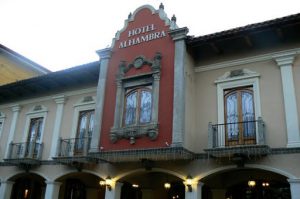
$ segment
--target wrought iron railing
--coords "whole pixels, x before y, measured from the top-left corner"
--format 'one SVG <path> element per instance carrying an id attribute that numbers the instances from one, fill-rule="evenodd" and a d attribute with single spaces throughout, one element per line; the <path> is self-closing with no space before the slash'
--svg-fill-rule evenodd
<path id="1" fill-rule="evenodd" d="M 43 147 L 43 143 L 31 142 L 24 142 L 20 143 L 10 143 L 9 148 L 9 152 L 6 158 L 7 159 L 41 159 Z"/>
<path id="2" fill-rule="evenodd" d="M 64 139 L 60 138 L 59 140 L 57 152 L 57 157 L 67 157 L 82 156 L 86 156 L 88 153 L 89 148 L 90 150 L 90 145 L 91 137 L 86 137 L 84 138 L 74 138 Z"/>
<path id="3" fill-rule="evenodd" d="M 232 123 L 216 124 L 209 123 L 208 130 L 208 148 L 230 147 L 232 146 L 255 145 L 265 145 L 264 126 L 264 122 L 260 116 L 257 120 L 253 121 L 248 121 Z"/>

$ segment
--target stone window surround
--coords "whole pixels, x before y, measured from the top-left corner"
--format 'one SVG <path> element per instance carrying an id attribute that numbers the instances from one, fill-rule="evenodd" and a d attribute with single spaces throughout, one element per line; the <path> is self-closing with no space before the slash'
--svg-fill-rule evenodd
<path id="1" fill-rule="evenodd" d="M 82 111 L 95 110 L 95 97 L 91 96 L 86 96 L 81 99 L 79 103 L 73 105 L 74 109 L 72 125 L 72 129 L 70 137 L 73 138 L 77 137 L 76 136 L 78 124 L 79 118 L 79 113 Z M 84 100 L 88 98 L 86 97 L 91 97 L 91 99 L 90 101 L 86 101 Z"/>
<path id="2" fill-rule="evenodd" d="M 136 142 L 136 138 L 146 136 L 151 140 L 155 140 L 158 135 L 158 109 L 160 77 L 160 70 L 161 54 L 157 52 L 152 60 L 148 60 L 143 56 L 139 56 L 134 59 L 133 62 L 127 65 L 124 61 L 121 61 L 119 68 L 119 73 L 116 78 L 117 86 L 116 103 L 115 108 L 114 125 L 111 129 L 110 134 L 110 142 L 115 143 L 120 139 L 130 139 L 130 144 L 134 144 Z M 148 85 L 152 85 L 152 100 L 151 121 L 150 123 L 141 125 L 136 125 L 125 127 L 123 125 L 123 120 L 124 102 L 126 90 L 127 88 L 134 87 L 146 86 Z M 150 72 L 127 77 L 125 77 L 125 73 L 132 67 L 139 68 L 143 67 L 143 66 L 147 65 L 151 67 L 152 71 Z"/>
<path id="3" fill-rule="evenodd" d="M 1 122 L 0 131 L 0 140 L 2 135 L 2 134 L 4 126 L 4 122 L 5 118 L 6 117 L 4 113 L 0 112 L 0 124 Z"/>
<path id="4" fill-rule="evenodd" d="M 43 141 L 43 138 L 44 130 L 46 122 L 47 114 L 48 111 L 46 107 L 42 105 L 37 105 L 32 107 L 31 111 L 27 112 L 26 115 L 27 115 L 26 118 L 25 126 L 23 134 L 22 142 L 27 142 L 28 132 L 29 134 L 30 123 L 32 119 L 37 118 L 43 118 L 43 122 L 42 126 L 40 142 L 39 141 L 40 145 Z"/>
<path id="5" fill-rule="evenodd" d="M 234 88 L 248 86 L 252 86 L 253 90 L 254 103 L 255 119 L 258 120 L 261 116 L 261 108 L 260 97 L 259 80 L 260 74 L 254 72 L 247 69 L 242 69 L 238 71 L 238 75 L 231 75 L 236 73 L 237 70 L 227 72 L 222 76 L 218 78 L 215 82 L 217 86 L 217 96 L 218 124 L 222 124 L 225 123 L 224 114 L 224 90 Z M 220 140 L 219 146 L 225 146 L 225 137 L 221 134 L 217 135 L 219 136 L 218 140 Z M 259 143 L 259 137 L 260 136 L 256 135 L 256 143 Z M 256 133 L 258 132 L 257 130 Z"/>

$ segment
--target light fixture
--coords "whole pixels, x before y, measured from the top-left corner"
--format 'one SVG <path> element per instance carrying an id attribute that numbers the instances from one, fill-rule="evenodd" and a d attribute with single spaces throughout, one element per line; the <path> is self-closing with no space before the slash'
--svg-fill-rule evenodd
<path id="1" fill-rule="evenodd" d="M 167 189 L 167 190 L 171 188 L 171 184 L 169 182 L 165 182 L 167 183 L 164 183 L 164 188 Z"/>
<path id="2" fill-rule="evenodd" d="M 192 192 L 192 179 L 191 175 L 188 175 L 186 179 L 186 182 L 185 183 L 188 188 L 188 191 L 191 192 Z"/>
<path id="3" fill-rule="evenodd" d="M 262 182 L 262 186 L 265 187 L 269 187 L 271 185 L 267 182 Z"/>
<path id="4" fill-rule="evenodd" d="M 24 194 L 24 198 L 27 199 L 28 198 L 29 190 L 27 189 L 25 189 Z"/>
<path id="5" fill-rule="evenodd" d="M 249 188 L 250 187 L 254 187 L 256 184 L 257 183 L 253 180 L 249 180 L 248 183 Z"/>
<path id="6" fill-rule="evenodd" d="M 100 186 L 106 186 L 110 192 L 111 190 L 112 184 L 112 180 L 110 176 L 109 176 L 104 180 L 106 181 L 102 180 L 99 182 Z"/>
<path id="7" fill-rule="evenodd" d="M 132 184 L 132 187 L 135 188 L 139 188 L 139 185 L 137 184 Z"/>

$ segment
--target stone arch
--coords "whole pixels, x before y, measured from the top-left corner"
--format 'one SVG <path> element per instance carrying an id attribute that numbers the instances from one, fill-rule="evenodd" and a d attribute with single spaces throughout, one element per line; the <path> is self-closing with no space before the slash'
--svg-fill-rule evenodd
<path id="1" fill-rule="evenodd" d="M 69 171 L 62 172 L 54 176 L 52 180 L 55 181 L 56 181 L 60 178 L 64 176 L 77 173 L 79 171 L 73 170 L 67 170 Z M 104 172 L 103 174 L 102 174 L 97 171 L 86 170 L 84 169 L 80 172 L 82 173 L 91 174 L 100 178 L 104 179 L 107 177 Z"/>
<path id="2" fill-rule="evenodd" d="M 23 171 L 18 171 L 14 173 L 9 175 L 10 176 L 5 177 L 4 180 L 7 181 L 8 181 L 15 178 L 19 176 L 21 176 L 25 174 L 27 174 Z M 45 179 L 45 181 L 49 181 L 51 179 L 43 173 L 35 171 L 31 171 L 28 173 L 34 174 L 41 177 Z"/>
<path id="3" fill-rule="evenodd" d="M 178 173 L 174 171 L 169 170 L 160 168 L 152 168 L 151 172 L 152 171 L 155 172 L 159 172 L 169 174 L 177 177 L 183 180 L 184 180 L 186 176 L 182 174 Z M 140 173 L 145 172 L 145 169 L 144 168 L 140 168 L 140 169 L 133 170 L 126 172 L 123 173 L 116 176 L 115 176 L 114 180 L 115 179 L 116 181 L 130 175 Z"/>
<path id="4" fill-rule="evenodd" d="M 272 167 L 264 165 L 250 164 L 252 165 L 248 164 L 250 165 L 245 165 L 245 168 L 254 169 L 258 169 L 266 171 L 269 171 L 274 173 L 279 174 L 286 177 L 290 179 L 296 179 L 296 176 L 293 175 L 285 171 Z M 195 175 L 195 179 L 196 179 L 200 181 L 206 177 L 210 175 L 212 175 L 221 172 L 225 172 L 236 169 L 236 166 L 234 165 L 231 166 L 221 167 L 211 170 L 208 171 L 203 173 L 196 176 Z"/>

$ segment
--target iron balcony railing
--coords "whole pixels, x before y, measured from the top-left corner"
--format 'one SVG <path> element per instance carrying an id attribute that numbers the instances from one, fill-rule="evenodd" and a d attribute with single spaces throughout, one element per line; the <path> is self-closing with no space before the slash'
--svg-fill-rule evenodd
<path id="1" fill-rule="evenodd" d="M 31 142 L 24 142 L 20 143 L 10 143 L 9 148 L 9 152 L 6 158 L 7 159 L 33 159 L 40 160 L 42 156 L 43 147 L 43 143 Z"/>
<path id="2" fill-rule="evenodd" d="M 232 123 L 216 124 L 209 123 L 208 130 L 208 148 L 230 147 L 234 146 L 253 145 L 264 145 L 265 143 L 264 126 L 264 122 L 260 116 L 257 120 L 253 121 L 248 121 Z"/>
<path id="3" fill-rule="evenodd" d="M 82 138 L 74 138 L 64 139 L 60 138 L 59 140 L 57 152 L 57 157 L 66 157 L 83 156 L 87 156 L 90 146 L 91 137 L 86 137 Z"/>

